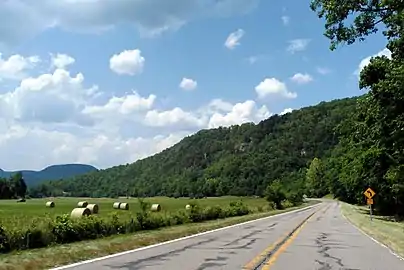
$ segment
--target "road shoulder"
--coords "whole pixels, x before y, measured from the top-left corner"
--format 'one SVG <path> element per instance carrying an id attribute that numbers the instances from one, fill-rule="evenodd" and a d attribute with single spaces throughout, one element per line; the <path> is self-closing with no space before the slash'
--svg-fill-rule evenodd
<path id="1" fill-rule="evenodd" d="M 396 222 L 391 220 L 387 217 L 378 216 L 374 216 L 372 221 L 370 221 L 370 217 L 368 211 L 366 207 L 358 206 L 351 205 L 346 203 L 341 203 L 341 210 L 344 217 L 352 224 L 363 233 L 379 244 L 390 250 L 390 252 L 397 256 L 402 260 L 404 260 L 404 222 Z"/>

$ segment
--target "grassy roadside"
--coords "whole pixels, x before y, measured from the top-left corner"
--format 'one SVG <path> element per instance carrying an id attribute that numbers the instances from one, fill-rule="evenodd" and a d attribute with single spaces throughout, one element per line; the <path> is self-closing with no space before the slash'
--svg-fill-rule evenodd
<path id="1" fill-rule="evenodd" d="M 315 201 L 311 201 L 298 207 L 294 207 L 283 210 L 277 210 L 265 213 L 260 213 L 237 217 L 200 223 L 194 223 L 155 230 L 141 232 L 129 235 L 114 236 L 90 241 L 86 241 L 40 249 L 9 253 L 10 254 L 0 255 L 0 269 L 4 270 L 37 269 L 47 269 L 54 266 L 63 265 L 80 261 L 116 253 L 182 237 L 235 224 L 290 211 L 318 203 Z"/>
<path id="2" fill-rule="evenodd" d="M 374 221 L 370 222 L 368 207 L 356 206 L 345 203 L 342 203 L 342 211 L 344 215 L 347 219 L 366 233 L 382 243 L 389 247 L 402 257 L 404 257 L 404 222 L 396 222 L 392 221 L 389 217 L 379 216 L 374 216 L 373 220 Z"/>

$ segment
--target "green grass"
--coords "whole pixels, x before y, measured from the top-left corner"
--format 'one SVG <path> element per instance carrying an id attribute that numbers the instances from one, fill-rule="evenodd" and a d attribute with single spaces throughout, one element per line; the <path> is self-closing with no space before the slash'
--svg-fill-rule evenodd
<path id="1" fill-rule="evenodd" d="M 367 207 L 361 206 L 356 206 L 343 203 L 342 206 L 342 211 L 345 217 L 356 226 L 363 230 L 366 233 L 379 241 L 389 247 L 393 250 L 398 254 L 404 257 L 404 222 L 398 222 L 392 221 L 392 217 L 380 216 L 374 216 L 373 221 L 370 221 L 369 211 Z"/>
<path id="2" fill-rule="evenodd" d="M 18 252 L 14 252 L 4 255 L 0 255 L 0 269 L 9 270 L 25 270 L 48 269 L 53 267 L 116 253 L 182 237 L 202 232 L 243 222 L 294 210 L 318 203 L 320 201 L 310 201 L 300 206 L 290 208 L 283 210 L 275 210 L 264 213 L 257 213 L 239 217 L 235 217 L 199 223 L 193 223 L 148 231 L 142 231 L 132 234 L 122 235 L 118 235 L 95 240 L 78 242 L 65 245 L 59 245 L 47 248 L 28 250 Z M 211 204 L 216 204 L 222 201 L 227 203 L 236 198 L 219 198 L 204 200 L 204 203 Z M 256 199 L 245 199 L 243 199 L 249 201 L 249 205 L 260 205 L 264 200 Z M 175 199 L 169 199 L 170 201 Z"/>
<path id="3" fill-rule="evenodd" d="M 44 199 L 30 199 L 23 203 L 17 203 L 16 200 L 0 200 L 0 221 L 6 229 L 11 228 L 22 228 L 32 223 L 40 223 L 47 218 L 52 218 L 58 215 L 65 214 L 69 214 L 79 201 L 85 200 L 91 203 L 99 204 L 99 217 L 107 217 L 114 212 L 121 218 L 128 218 L 139 210 L 139 204 L 137 198 L 122 198 L 118 199 L 102 198 L 52 198 L 55 203 L 55 208 L 46 208 L 45 203 L 51 199 L 46 198 Z M 232 201 L 242 200 L 247 205 L 252 208 L 259 207 L 268 206 L 268 203 L 263 198 L 243 197 L 230 197 L 218 197 L 193 200 L 188 198 L 181 198 L 177 199 L 165 197 L 160 197 L 146 198 L 145 201 L 151 203 L 159 203 L 162 207 L 162 212 L 169 212 L 181 209 L 185 209 L 185 205 L 193 201 L 202 206 L 219 205 L 217 206 L 227 205 Z M 128 211 L 113 209 L 112 204 L 117 201 L 129 203 L 130 207 Z"/>

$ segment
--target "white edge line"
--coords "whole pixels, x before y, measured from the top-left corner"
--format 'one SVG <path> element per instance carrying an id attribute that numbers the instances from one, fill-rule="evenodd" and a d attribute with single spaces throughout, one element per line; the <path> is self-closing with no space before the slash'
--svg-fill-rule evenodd
<path id="1" fill-rule="evenodd" d="M 391 249 L 391 248 L 379 241 L 374 238 L 357 226 L 346 217 L 343 213 L 343 211 L 341 211 L 342 216 L 345 218 L 347 222 L 348 222 L 355 228 L 363 234 L 379 245 L 385 248 L 393 255 L 399 259 L 403 261 L 404 261 L 404 258 L 402 257 Z M 342 206 L 342 204 L 340 204 L 340 209 Z"/>
<path id="2" fill-rule="evenodd" d="M 59 270 L 66 269 L 83 265 L 120 256 L 153 248 L 168 244 L 174 243 L 180 241 L 185 240 L 204 235 L 224 230 L 233 228 L 247 224 L 272 218 L 291 214 L 300 211 L 312 208 L 317 206 L 322 203 L 316 203 L 316 204 L 302 208 L 270 216 L 252 220 L 224 227 L 191 235 L 159 243 L 142 247 L 135 249 L 113 254 L 83 261 L 67 265 L 49 269 L 50 270 Z"/>

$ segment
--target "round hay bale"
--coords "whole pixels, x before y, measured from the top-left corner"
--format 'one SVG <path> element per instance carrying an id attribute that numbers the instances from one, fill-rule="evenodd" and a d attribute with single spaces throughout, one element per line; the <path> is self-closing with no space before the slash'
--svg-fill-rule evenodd
<path id="1" fill-rule="evenodd" d="M 120 203 L 119 208 L 119 209 L 124 210 L 129 210 L 129 204 L 127 203 Z"/>
<path id="2" fill-rule="evenodd" d="M 157 212 L 161 211 L 161 207 L 160 204 L 152 204 L 151 209 L 152 210 L 150 211 Z"/>
<path id="3" fill-rule="evenodd" d="M 53 208 L 55 207 L 55 203 L 53 201 L 49 201 L 47 202 L 46 203 L 46 207 Z"/>
<path id="4" fill-rule="evenodd" d="M 113 208 L 116 209 L 120 209 L 120 204 L 122 203 L 118 202 L 116 202 L 113 204 Z"/>
<path id="5" fill-rule="evenodd" d="M 98 214 L 99 210 L 99 206 L 96 204 L 88 204 L 86 208 L 88 208 L 91 212 L 93 214 Z"/>
<path id="6" fill-rule="evenodd" d="M 86 208 L 74 208 L 71 213 L 71 218 L 80 218 L 84 216 L 88 216 L 92 214 L 91 213 L 90 209 Z"/>
<path id="7" fill-rule="evenodd" d="M 190 210 L 192 208 L 191 205 L 187 204 L 185 207 L 186 210 Z"/>
<path id="8" fill-rule="evenodd" d="M 87 207 L 88 203 L 87 201 L 80 201 L 79 203 L 78 201 L 77 207 L 82 208 L 83 208 Z"/>

